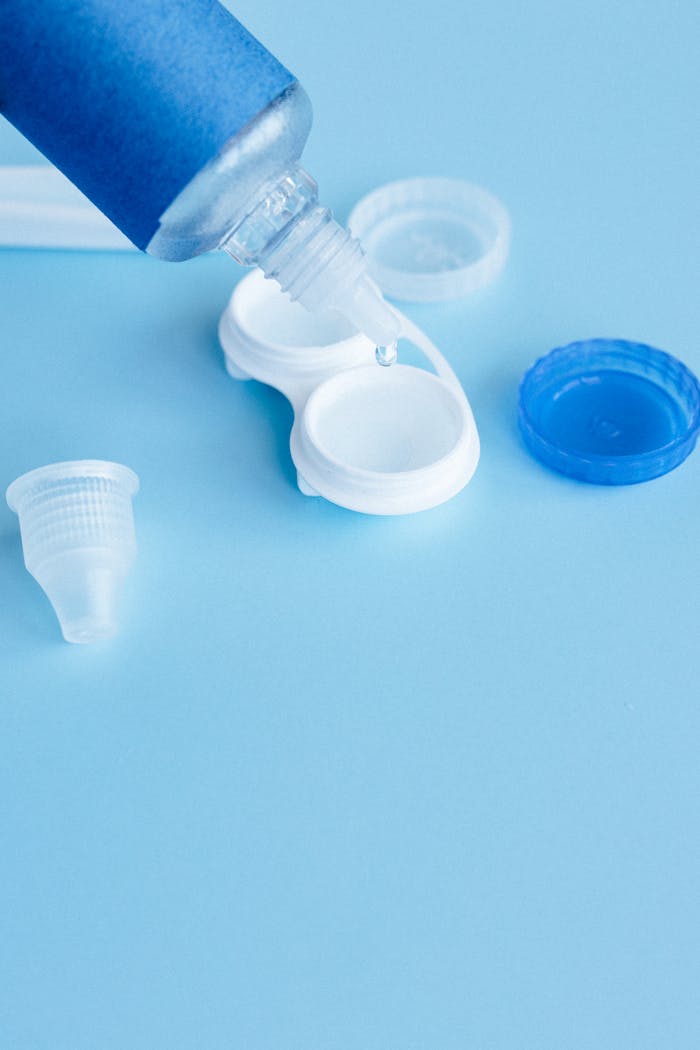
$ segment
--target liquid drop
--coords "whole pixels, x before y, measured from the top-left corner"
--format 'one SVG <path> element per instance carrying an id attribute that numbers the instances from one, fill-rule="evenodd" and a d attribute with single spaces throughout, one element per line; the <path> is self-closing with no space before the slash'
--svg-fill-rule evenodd
<path id="1" fill-rule="evenodd" d="M 397 342 L 384 346 L 376 346 L 375 355 L 377 363 L 383 367 L 388 367 L 394 364 L 397 359 Z"/>

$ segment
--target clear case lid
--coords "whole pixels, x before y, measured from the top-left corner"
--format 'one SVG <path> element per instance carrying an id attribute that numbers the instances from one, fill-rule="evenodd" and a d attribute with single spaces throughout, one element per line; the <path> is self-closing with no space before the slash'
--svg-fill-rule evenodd
<path id="1" fill-rule="evenodd" d="M 505 264 L 510 246 L 510 218 L 503 204 L 482 188 L 459 179 L 431 177 L 400 180 L 379 187 L 360 200 L 351 212 L 348 222 L 351 232 L 361 241 L 368 256 L 370 274 L 386 295 L 397 300 L 417 302 L 450 300 L 471 294 L 494 280 Z"/>

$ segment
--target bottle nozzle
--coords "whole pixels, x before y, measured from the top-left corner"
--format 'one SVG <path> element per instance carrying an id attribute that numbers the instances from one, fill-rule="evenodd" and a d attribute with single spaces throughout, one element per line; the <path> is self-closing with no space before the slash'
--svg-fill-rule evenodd
<path id="1" fill-rule="evenodd" d="M 366 273 L 366 260 L 360 243 L 332 218 L 330 211 L 317 203 L 316 184 L 303 169 L 295 168 L 285 174 L 257 204 L 222 246 L 237 260 L 244 263 L 257 262 L 267 277 L 275 278 L 292 300 L 297 301 L 310 310 L 334 309 L 342 314 L 379 347 L 389 347 L 396 343 L 400 333 L 400 323 L 395 311 L 384 299 L 379 289 Z"/>
<path id="2" fill-rule="evenodd" d="M 363 273 L 351 287 L 338 289 L 338 293 L 329 305 L 341 313 L 360 331 L 373 341 L 377 347 L 391 347 L 396 343 L 400 335 L 400 321 L 394 309 L 387 303 L 378 287 L 367 274 Z"/>

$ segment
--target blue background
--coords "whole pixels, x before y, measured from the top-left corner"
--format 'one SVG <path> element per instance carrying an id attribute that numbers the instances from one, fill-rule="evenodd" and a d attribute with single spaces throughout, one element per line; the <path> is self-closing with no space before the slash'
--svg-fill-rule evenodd
<path id="1" fill-rule="evenodd" d="M 215 322 L 239 273 L 224 256 L 171 265 L 134 255 L 0 252 L 2 367 L 0 479 L 63 458 L 104 457 L 132 465 L 143 482 L 135 507 L 140 554 L 131 580 L 131 610 L 118 640 L 89 648 L 64 645 L 45 597 L 23 568 L 15 517 L 0 507 L 0 1042 L 12 1050 L 551 1050 L 695 1050 L 700 1044 L 699 595 L 700 454 L 659 481 L 619 490 L 587 487 L 546 472 L 520 447 L 515 424 L 517 382 L 524 369 L 545 350 L 579 337 L 617 335 L 658 345 L 700 371 L 698 72 L 699 18 L 695 2 L 544 3 L 357 0 L 351 5 L 239 1 L 236 13 L 302 80 L 315 103 L 316 121 L 305 162 L 341 218 L 365 191 L 390 179 L 419 173 L 464 176 L 493 190 L 511 209 L 515 238 L 509 267 L 498 284 L 472 301 L 409 309 L 453 362 L 473 405 L 483 443 L 482 463 L 466 491 L 442 508 L 404 519 L 372 519 L 299 495 L 287 449 L 291 411 L 276 391 L 227 379 L 216 342 Z M 36 156 L 11 128 L 1 127 L 1 160 L 26 163 Z"/>

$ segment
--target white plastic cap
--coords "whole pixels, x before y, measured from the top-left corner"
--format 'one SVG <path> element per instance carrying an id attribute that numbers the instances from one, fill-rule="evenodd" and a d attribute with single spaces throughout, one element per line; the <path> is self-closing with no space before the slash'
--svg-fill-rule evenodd
<path id="1" fill-rule="evenodd" d="M 14 481 L 6 492 L 7 503 L 19 518 L 25 565 L 46 593 L 54 608 L 66 642 L 87 643 L 113 635 L 118 627 L 117 608 L 121 587 L 135 557 L 136 544 L 131 500 L 140 485 L 136 474 L 123 465 L 104 461 L 88 460 L 53 464 L 33 470 Z"/>
<path id="2" fill-rule="evenodd" d="M 379 515 L 406 514 L 428 509 L 449 500 L 461 490 L 473 474 L 478 458 L 478 440 L 469 405 L 459 391 L 443 378 L 416 367 L 398 364 L 382 369 L 376 363 L 340 372 L 320 385 L 310 397 L 292 435 L 292 455 L 307 485 L 333 502 L 353 510 Z"/>
<path id="3" fill-rule="evenodd" d="M 262 272 L 256 269 L 239 281 L 219 322 L 219 336 L 228 373 L 235 379 L 256 378 L 288 393 L 291 387 L 294 393 L 293 401 L 304 400 L 312 388 L 324 377 L 332 375 L 340 369 L 373 361 L 376 347 L 367 337 L 357 332 L 343 316 L 335 311 L 310 312 L 283 292 L 275 280 L 265 278 Z"/>
<path id="4" fill-rule="evenodd" d="M 509 252 L 511 223 L 507 210 L 499 200 L 482 188 L 459 179 L 432 177 L 401 180 L 379 187 L 360 200 L 351 213 L 348 224 L 352 234 L 361 241 L 369 259 L 369 273 L 386 295 L 399 300 L 417 302 L 450 300 L 468 295 L 490 283 L 502 270 Z"/>

